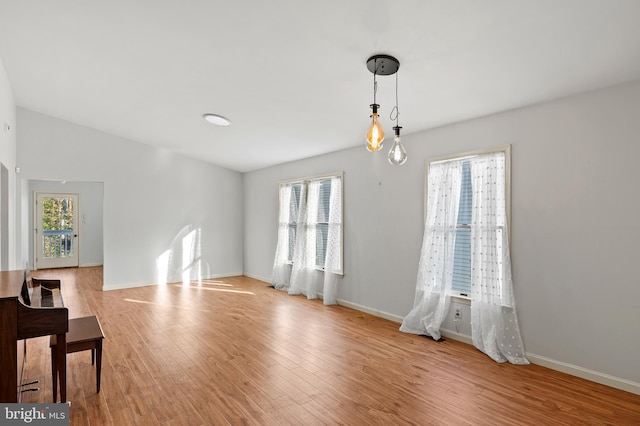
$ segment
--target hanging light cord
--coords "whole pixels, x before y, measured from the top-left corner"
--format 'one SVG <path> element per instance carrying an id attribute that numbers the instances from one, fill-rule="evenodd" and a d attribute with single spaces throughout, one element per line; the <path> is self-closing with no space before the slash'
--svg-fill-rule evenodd
<path id="1" fill-rule="evenodd" d="M 373 104 L 376 104 L 377 83 L 376 79 L 377 69 L 377 59 L 374 66 L 373 78 L 374 76 L 374 97 Z"/>
<path id="2" fill-rule="evenodd" d="M 396 102 L 394 107 L 391 111 L 390 114 L 390 118 L 392 121 L 396 120 L 396 127 L 398 127 L 399 116 L 398 99 L 398 74 L 396 71 L 395 75 L 396 79 L 395 83 L 396 87 L 395 88 L 395 92 Z"/>

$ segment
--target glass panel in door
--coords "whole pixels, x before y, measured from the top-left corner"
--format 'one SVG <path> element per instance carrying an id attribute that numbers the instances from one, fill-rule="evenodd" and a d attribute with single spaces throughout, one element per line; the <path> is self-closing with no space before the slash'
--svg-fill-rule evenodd
<path id="1" fill-rule="evenodd" d="M 36 252 L 35 257 L 36 269 L 67 267 L 78 266 L 78 194 L 58 194 L 36 193 L 36 217 L 35 242 Z"/>

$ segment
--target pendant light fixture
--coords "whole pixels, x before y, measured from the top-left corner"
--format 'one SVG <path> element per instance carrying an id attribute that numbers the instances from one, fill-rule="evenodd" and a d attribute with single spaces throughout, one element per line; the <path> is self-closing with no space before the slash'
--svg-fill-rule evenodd
<path id="1" fill-rule="evenodd" d="M 391 164 L 396 165 L 403 165 L 407 160 L 407 155 L 406 151 L 401 143 L 400 132 L 402 128 L 399 124 L 398 92 L 398 74 L 396 74 L 396 104 L 390 116 L 391 120 L 395 119 L 396 125 L 393 129 L 395 134 L 394 135 L 394 142 L 388 154 L 388 159 Z M 395 117 L 393 116 L 395 111 Z"/>
<path id="2" fill-rule="evenodd" d="M 372 110 L 371 119 L 371 124 L 366 135 L 367 145 L 367 149 L 372 152 L 378 152 L 382 147 L 385 134 L 379 119 L 378 110 L 381 106 L 376 103 L 377 85 L 377 75 L 391 75 L 396 74 L 396 105 L 392 111 L 392 117 L 395 110 L 395 118 L 390 118 L 396 121 L 394 141 L 391 151 L 389 153 L 389 160 L 392 164 L 401 165 L 405 163 L 407 158 L 406 152 L 400 142 L 400 131 L 401 127 L 398 124 L 398 98 L 397 85 L 398 87 L 397 72 L 400 65 L 397 59 L 388 55 L 381 54 L 372 56 L 367 60 L 367 69 L 374 75 L 374 97 L 373 102 L 370 106 Z"/>
<path id="3" fill-rule="evenodd" d="M 372 152 L 375 152 L 381 149 L 385 135 L 384 131 L 379 121 L 379 117 L 377 111 L 379 105 L 375 103 L 369 106 L 372 108 L 372 115 L 369 117 L 372 118 L 372 122 L 367 132 L 366 138 L 367 142 L 367 149 Z"/>
<path id="4" fill-rule="evenodd" d="M 408 157 L 406 151 L 401 143 L 400 132 L 401 126 L 396 126 L 392 128 L 395 130 L 394 143 L 391 149 L 388 154 L 388 159 L 391 164 L 396 165 L 402 165 L 406 162 Z"/>

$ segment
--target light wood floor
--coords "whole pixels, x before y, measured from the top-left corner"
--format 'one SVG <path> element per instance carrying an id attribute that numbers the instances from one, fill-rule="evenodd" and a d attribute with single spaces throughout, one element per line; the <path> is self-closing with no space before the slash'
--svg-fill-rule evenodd
<path id="1" fill-rule="evenodd" d="M 73 353 L 68 356 L 68 394 L 71 404 L 71 425 L 128 424 L 197 425 L 377 424 L 460 425 L 529 425 L 600 424 L 640 425 L 640 396 L 620 391 L 537 366 L 517 366 L 496 363 L 469 345 L 450 340 L 439 343 L 421 337 L 398 332 L 398 324 L 342 307 L 330 307 L 268 288 L 267 283 L 244 277 L 231 277 L 185 286 L 181 284 L 102 292 L 102 268 L 37 271 L 33 276 L 62 278 L 63 297 L 72 317 L 94 314 L 100 318 L 105 332 L 101 393 L 95 394 L 95 376 L 89 352 Z M 24 402 L 51 402 L 51 386 L 48 338 L 29 339 L 26 377 L 43 381 L 41 391 L 24 394 Z"/>

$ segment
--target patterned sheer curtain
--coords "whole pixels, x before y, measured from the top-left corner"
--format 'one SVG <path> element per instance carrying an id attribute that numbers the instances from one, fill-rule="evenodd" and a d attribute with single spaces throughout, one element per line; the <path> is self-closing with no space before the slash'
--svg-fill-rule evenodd
<path id="1" fill-rule="evenodd" d="M 419 265 L 414 306 L 410 313 L 405 317 L 400 328 L 403 332 L 428 335 L 436 340 L 440 340 L 440 327 L 449 308 L 450 297 L 448 293 L 452 288 L 453 265 L 457 217 L 458 215 L 461 180 L 462 161 L 448 161 L 430 164 L 428 176 L 428 197 L 427 216 Z"/>
<path id="2" fill-rule="evenodd" d="M 278 239 L 272 274 L 272 283 L 276 289 L 286 290 L 292 295 L 301 294 L 312 300 L 318 297 L 318 291 L 321 287 L 325 305 L 337 304 L 337 286 L 338 278 L 342 273 L 342 175 L 335 175 L 287 184 L 280 184 L 279 200 L 280 204 Z"/>
<path id="3" fill-rule="evenodd" d="M 508 230 L 506 216 L 505 185 L 505 152 L 477 156 L 471 161 L 473 201 L 471 233 L 471 254 L 472 264 L 471 289 L 471 315 L 473 345 L 498 362 L 508 361 L 514 364 L 530 364 L 526 358 L 517 320 L 512 284 Z"/>
<path id="4" fill-rule="evenodd" d="M 293 295 L 302 294 L 311 299 L 317 298 L 317 284 L 321 277 L 321 272 L 316 269 L 316 237 L 318 217 L 319 197 L 319 192 L 320 182 L 316 180 L 307 183 L 308 189 L 308 195 L 304 197 L 300 204 L 299 218 L 293 258 L 293 266 L 291 274 L 291 284 L 289 288 L 289 294 Z"/>
<path id="5" fill-rule="evenodd" d="M 337 304 L 337 285 L 338 277 L 341 272 L 342 266 L 341 252 L 342 242 L 342 179 L 339 177 L 331 177 L 331 184 L 329 218 L 321 217 L 325 210 L 320 210 L 321 214 L 319 218 L 321 222 L 328 222 L 328 231 L 325 255 L 323 291 L 323 303 L 326 305 L 333 305 Z"/>
<path id="6" fill-rule="evenodd" d="M 297 218 L 297 204 L 291 202 L 292 192 L 292 184 L 282 184 L 279 188 L 279 203 L 280 209 L 279 214 L 278 239 L 272 273 L 272 283 L 276 289 L 285 289 L 289 287 L 291 268 L 289 261 L 290 246 L 289 235 L 289 226 L 291 218 Z M 295 211 L 293 210 L 292 205 L 296 205 Z"/>
<path id="7" fill-rule="evenodd" d="M 291 275 L 291 260 L 295 242 L 295 234 L 298 228 L 297 224 L 300 219 L 299 215 L 301 207 L 301 203 L 304 198 L 304 185 L 297 184 L 299 191 L 294 191 L 294 184 L 281 184 L 279 192 L 280 211 L 278 221 L 278 243 L 276 247 L 276 254 L 273 263 L 273 270 L 271 274 L 271 282 L 276 289 L 281 290 L 286 290 L 289 288 Z M 292 224 L 296 224 L 294 230 L 290 229 Z"/>

